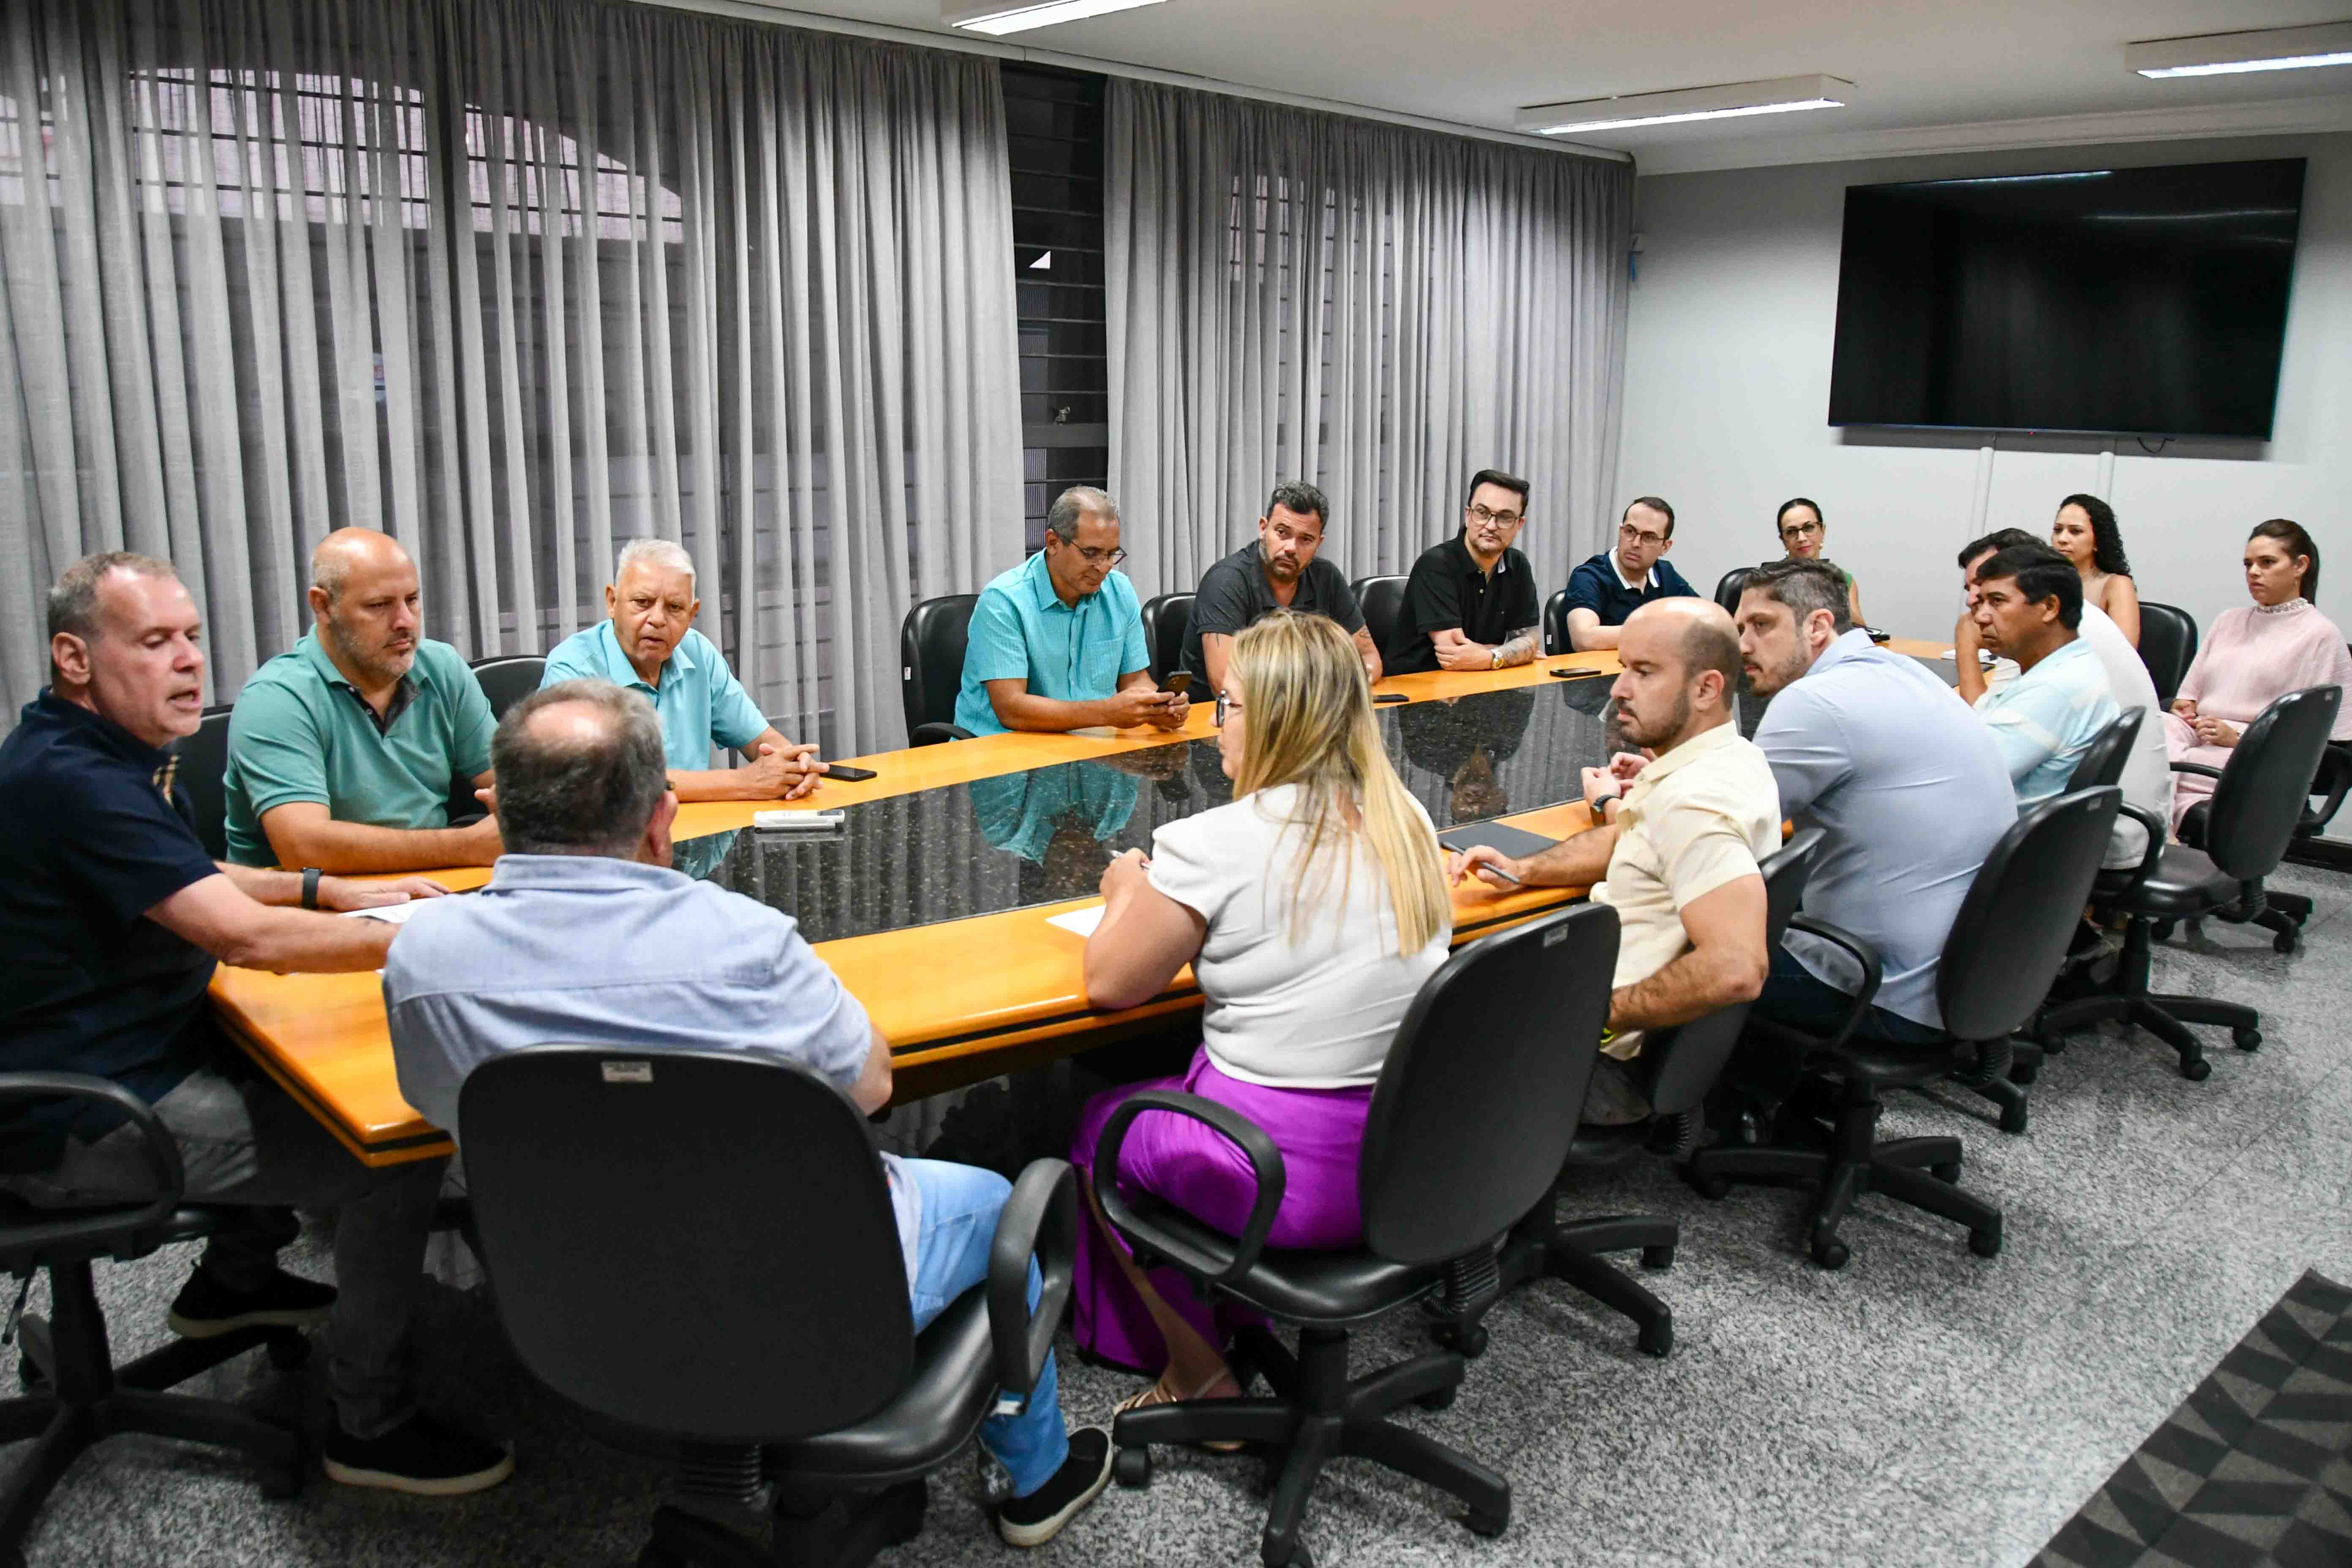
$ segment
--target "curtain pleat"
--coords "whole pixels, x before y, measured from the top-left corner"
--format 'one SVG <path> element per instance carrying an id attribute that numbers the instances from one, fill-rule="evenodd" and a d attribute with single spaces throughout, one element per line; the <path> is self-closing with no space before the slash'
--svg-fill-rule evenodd
<path id="1" fill-rule="evenodd" d="M 1332 503 L 1323 551 L 1353 576 L 1404 570 L 1422 549 L 1458 529 L 1466 479 L 1483 466 L 1514 469 L 1533 482 L 1525 548 L 1549 580 L 1601 546 L 1609 526 L 1622 370 L 1633 177 L 1629 165 L 1437 134 L 1118 78 L 1107 95 L 1106 264 L 1110 398 L 1110 475 L 1139 593 L 1190 591 L 1207 566 L 1244 541 L 1277 479 L 1318 483 Z"/>

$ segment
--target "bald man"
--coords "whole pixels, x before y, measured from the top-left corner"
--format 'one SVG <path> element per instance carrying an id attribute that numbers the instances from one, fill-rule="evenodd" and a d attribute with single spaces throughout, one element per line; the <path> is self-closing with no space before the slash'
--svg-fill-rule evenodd
<path id="1" fill-rule="evenodd" d="M 240 691 L 232 718 L 226 780 L 228 858 L 240 864 L 343 873 L 403 871 L 492 863 L 501 851 L 495 816 L 451 828 L 447 805 L 456 780 L 488 786 L 494 714 L 473 673 L 454 647 L 421 637 L 418 574 L 406 551 L 387 534 L 355 527 L 331 532 L 313 553 L 308 598 L 315 626 L 292 649 L 263 665 Z"/>
<path id="2" fill-rule="evenodd" d="M 1618 651 L 1623 668 L 1612 689 L 1623 734 L 1641 752 L 1622 753 L 1611 766 L 1584 769 L 1585 798 L 1597 825 L 1533 857 L 1514 859 L 1481 845 L 1452 858 L 1454 879 L 1475 872 L 1491 885 L 1591 886 L 1592 899 L 1618 909 L 1622 932 L 1608 1032 L 1582 1120 L 1620 1123 L 1643 1120 L 1651 1110 L 1629 1068 L 1645 1030 L 1682 1024 L 1759 996 L 1769 969 L 1761 862 L 1780 847 L 1781 816 L 1776 783 L 1765 753 L 1738 733 L 1732 700 L 1742 662 L 1730 615 L 1710 600 L 1675 596 L 1641 606 L 1622 625 Z"/>

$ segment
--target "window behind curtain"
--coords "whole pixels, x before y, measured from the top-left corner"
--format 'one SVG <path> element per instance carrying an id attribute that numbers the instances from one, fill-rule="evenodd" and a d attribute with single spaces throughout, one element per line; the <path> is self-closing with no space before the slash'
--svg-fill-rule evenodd
<path id="1" fill-rule="evenodd" d="M 1020 341 L 1026 549 L 1041 549 L 1045 515 L 1055 497 L 1071 485 L 1108 485 L 1108 389 L 1104 324 L 1102 78 L 1089 74 L 1006 65 L 1003 73 L 1013 194 L 1013 263 Z"/>

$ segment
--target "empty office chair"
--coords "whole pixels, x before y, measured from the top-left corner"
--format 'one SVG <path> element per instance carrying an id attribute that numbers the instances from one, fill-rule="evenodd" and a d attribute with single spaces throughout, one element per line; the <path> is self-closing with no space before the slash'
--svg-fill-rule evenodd
<path id="1" fill-rule="evenodd" d="M 1718 581 L 1714 592 L 1715 601 L 1728 613 L 1736 615 L 1740 596 L 1748 581 L 1754 574 L 1755 567 L 1738 567 L 1727 572 Z"/>
<path id="2" fill-rule="evenodd" d="M 1606 1262 L 1602 1254 L 1638 1250 L 1645 1268 L 1670 1267 L 1679 1240 L 1679 1226 L 1670 1218 L 1642 1215 L 1593 1216 L 1560 1223 L 1555 1214 L 1560 1198 L 1573 1198 L 1576 1172 L 1612 1164 L 1646 1147 L 1677 1159 L 1695 1150 L 1703 1128 L 1702 1106 L 1738 1044 L 1750 1008 L 1742 1003 L 1678 1027 L 1652 1032 L 1632 1065 L 1654 1114 L 1645 1122 L 1578 1127 L 1559 1186 L 1514 1229 L 1499 1258 L 1500 1291 L 1538 1278 L 1560 1279 L 1634 1321 L 1639 1349 L 1657 1357 L 1668 1354 L 1673 1343 L 1672 1310 L 1636 1279 Z M 1824 833 L 1817 827 L 1799 834 L 1761 867 L 1768 891 L 1767 950 L 1776 949 L 1798 907 Z M 1440 1340 L 1474 1357 L 1483 1352 L 1488 1336 L 1480 1322 L 1491 1299 L 1438 1331 Z"/>
<path id="3" fill-rule="evenodd" d="M 2341 849 L 2322 847 L 2317 843 L 2340 807 L 2352 782 L 2352 743 L 2331 742 L 2325 747 L 2305 805 L 2283 859 L 2337 869 L 2352 868 Z M 2291 892 L 2266 890 L 2263 923 L 2276 931 L 2275 950 L 2284 952 L 2291 952 L 2315 906 L 2308 896 Z M 2210 798 L 2189 808 L 2179 827 L 2179 841 L 2193 847 L 2202 846 L 2211 805 Z M 2231 910 L 2218 911 L 2224 920 L 2235 918 Z"/>
<path id="4" fill-rule="evenodd" d="M 2160 702 L 2169 707 L 2196 655 L 2200 636 L 2196 622 L 2186 611 L 2166 604 L 2143 600 L 2140 605 L 2141 628 L 2137 650 L 2151 677 Z"/>
<path id="5" fill-rule="evenodd" d="M 215 860 L 226 859 L 225 773 L 233 703 L 222 703 L 205 708 L 197 731 L 178 741 L 173 749 L 179 761 L 174 779 L 186 790 L 193 811 L 194 828 L 208 855 Z"/>
<path id="6" fill-rule="evenodd" d="M 2274 701 L 2247 727 L 2219 777 L 2205 821 L 2202 848 L 2167 843 L 2155 835 L 2148 854 L 2133 871 L 2103 873 L 2095 895 L 2096 904 L 2126 917 L 2124 945 L 2109 993 L 2059 1004 L 2042 1013 L 2035 1030 L 2045 1049 L 2068 1032 L 2107 1019 L 2137 1025 L 2175 1048 L 2182 1075 L 2195 1082 L 2210 1076 L 2210 1066 L 2189 1024 L 2228 1026 L 2239 1048 L 2252 1051 L 2262 1043 L 2258 1009 L 2210 997 L 2152 994 L 2148 988 L 2155 925 L 2234 910 L 2242 917 L 2260 920 L 2265 911 L 2262 879 L 2275 868 L 2305 805 L 2308 784 L 2341 701 L 2341 689 L 2326 686 L 2291 692 Z M 2200 764 L 2174 763 L 2178 771 L 2203 771 Z M 2282 930 L 2279 942 L 2291 944 L 2292 935 Z"/>
<path id="7" fill-rule="evenodd" d="M 973 737 L 953 721 L 961 687 L 969 622 L 979 595 L 961 593 L 920 601 L 910 609 L 901 627 L 902 698 L 910 746 Z"/>
<path id="8" fill-rule="evenodd" d="M 1150 670 L 1155 680 L 1163 684 L 1173 672 L 1183 668 L 1183 650 L 1195 595 L 1188 593 L 1159 595 L 1141 605 L 1140 616 L 1150 660 Z M 1208 694 L 1192 693 L 1196 700 Z"/>
<path id="9" fill-rule="evenodd" d="M 1245 1331 L 1236 1362 L 1266 1375 L 1273 1395 L 1158 1405 L 1120 1414 L 1113 1429 L 1118 1479 L 1131 1487 L 1149 1483 L 1149 1445 L 1243 1440 L 1267 1446 L 1279 1476 L 1261 1547 L 1267 1565 L 1311 1563 L 1298 1528 L 1319 1471 L 1341 1455 L 1368 1458 L 1464 1500 L 1472 1532 L 1495 1536 L 1508 1524 L 1510 1489 L 1503 1477 L 1388 1417 L 1409 1400 L 1434 1410 L 1451 1403 L 1465 1371 L 1461 1354 L 1443 1350 L 1350 1380 L 1347 1369 L 1349 1330 L 1444 1289 L 1457 1301 L 1492 1293 L 1495 1242 L 1549 1191 L 1570 1145 L 1574 1120 L 1560 1110 L 1582 1103 L 1605 1022 L 1619 934 L 1615 910 L 1588 903 L 1465 945 L 1423 985 L 1399 1029 L 1374 1091 L 1359 1165 L 1365 1245 L 1356 1251 L 1285 1251 L 1264 1246 L 1284 1189 L 1283 1156 L 1259 1127 L 1228 1107 L 1187 1093 L 1141 1092 L 1124 1101 L 1104 1127 L 1092 1186 L 1102 1214 L 1148 1267 L 1174 1267 L 1208 1298 L 1226 1298 L 1300 1329 L 1295 1357 L 1264 1330 Z M 1256 1175 L 1259 1196 L 1240 1237 L 1226 1236 L 1170 1204 L 1118 1185 L 1118 1152 L 1129 1124 L 1146 1110 L 1174 1111 L 1206 1122 L 1240 1148 Z"/>
<path id="10" fill-rule="evenodd" d="M 1004 1390 L 1033 1390 L 1071 1289 L 1076 1194 L 1069 1166 L 1042 1160 L 1024 1170 L 999 1222 L 988 1278 L 916 1335 L 888 1188 L 865 1120 L 838 1088 L 800 1065 L 717 1051 L 640 1053 L 551 1044 L 492 1058 L 467 1076 L 458 1121 L 483 1262 L 505 1331 L 525 1367 L 560 1394 L 601 1418 L 677 1447 L 681 1489 L 719 1505 L 750 1506 L 767 1475 L 778 1483 L 772 1556 L 693 1512 L 661 1507 L 640 1565 L 772 1563 L 802 1568 L 851 1568 L 919 1531 L 926 1474 L 963 1450 Z M 1045 1282 L 1034 1319 L 1025 1309 L 1028 1261 L 1034 1251 Z"/>
<path id="11" fill-rule="evenodd" d="M 1846 949 L 1864 968 L 1864 983 L 1844 1025 L 1826 1039 L 1751 1018 L 1750 1032 L 1805 1052 L 1808 1070 L 1835 1083 L 1836 1096 L 1824 1148 L 1809 1140 L 1798 1146 L 1702 1148 L 1685 1166 L 1685 1178 L 1705 1196 L 1720 1199 L 1734 1182 L 1818 1182 L 1821 1190 L 1809 1224 L 1808 1250 L 1824 1268 L 1843 1268 L 1850 1252 L 1838 1229 L 1856 1199 L 1874 1192 L 1968 1226 L 1971 1251 L 1990 1258 L 2001 1247 L 2000 1209 L 1957 1186 L 1963 1152 L 1956 1137 L 1917 1137 L 1879 1142 L 1874 1135 L 1885 1089 L 1927 1083 L 1967 1063 L 2001 1058 L 2010 1035 L 2026 1024 L 2054 978 L 2105 854 L 2120 802 L 2120 789 L 2110 786 L 2056 796 L 2024 812 L 1980 867 L 1940 958 L 1937 991 L 1948 1037 L 1936 1045 L 1901 1045 L 1853 1036 L 1880 984 L 1878 955 L 1860 939 L 1800 913 L 1791 924 Z"/>
<path id="12" fill-rule="evenodd" d="M 540 655 L 493 656 L 474 661 L 470 666 L 496 717 L 502 719 L 509 710 L 541 687 L 546 662 Z"/>
<path id="13" fill-rule="evenodd" d="M 1542 651 L 1547 658 L 1573 652 L 1572 642 L 1567 626 L 1567 592 L 1563 589 L 1554 592 L 1545 602 L 1542 616 Z"/>
<path id="14" fill-rule="evenodd" d="M 1357 579 L 1351 585 L 1369 631 L 1384 661 L 1388 658 L 1393 628 L 1402 612 L 1408 578 L 1402 575 L 1381 575 Z"/>
<path id="15" fill-rule="evenodd" d="M 237 1450 L 257 1465 L 263 1496 L 281 1500 L 297 1496 L 306 1470 L 302 1436 L 226 1402 L 163 1392 L 256 1346 L 265 1346 L 280 1367 L 299 1364 L 309 1343 L 300 1331 L 280 1328 L 246 1329 L 199 1340 L 178 1339 L 119 1368 L 111 1361 L 106 1321 L 93 1286 L 92 1263 L 99 1258 L 135 1261 L 167 1245 L 201 1239 L 212 1232 L 219 1209 L 184 1204 L 184 1178 L 179 1151 L 147 1103 L 110 1080 L 82 1075 L 28 1071 L 0 1074 L 0 1103 L 65 1098 L 104 1102 L 128 1119 L 152 1178 L 152 1196 L 143 1201 L 50 1211 L 0 1194 L 0 1269 L 25 1279 L 47 1271 L 51 1317 L 27 1316 L 21 1321 L 24 1394 L 0 1403 L 0 1444 L 35 1439 L 0 1493 L 0 1561 L 21 1564 L 23 1546 L 47 1498 L 81 1453 L 111 1435 L 145 1434 Z"/>

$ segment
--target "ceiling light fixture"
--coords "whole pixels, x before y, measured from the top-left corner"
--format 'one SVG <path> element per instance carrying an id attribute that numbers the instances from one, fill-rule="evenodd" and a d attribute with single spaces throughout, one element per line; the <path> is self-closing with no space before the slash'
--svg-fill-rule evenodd
<path id="1" fill-rule="evenodd" d="M 1516 129 L 1540 135 L 1561 135 L 1843 107 L 1850 100 L 1853 83 L 1822 74 L 1531 106 L 1517 110 Z"/>
<path id="2" fill-rule="evenodd" d="M 1160 0 L 998 0 L 987 5 L 957 4 L 952 0 L 943 7 L 942 21 L 948 26 L 993 36 L 999 36 L 1069 22 L 1153 4 Z"/>
<path id="3" fill-rule="evenodd" d="M 2127 44 L 2124 58 L 2128 69 L 2149 79 L 2171 79 L 2352 65 L 2352 22 L 2220 34 Z"/>

